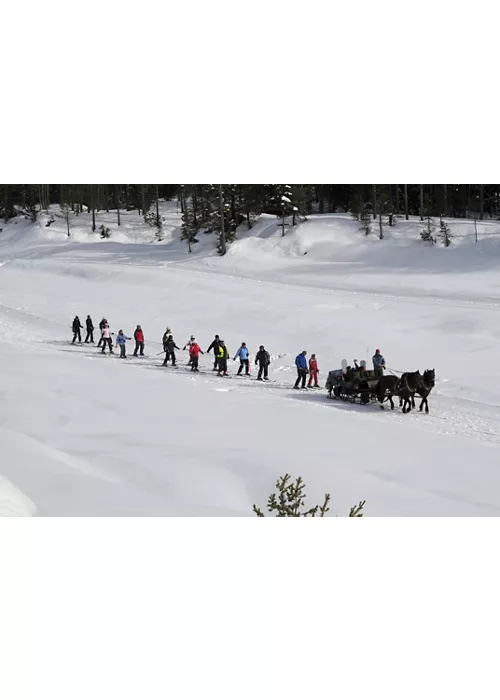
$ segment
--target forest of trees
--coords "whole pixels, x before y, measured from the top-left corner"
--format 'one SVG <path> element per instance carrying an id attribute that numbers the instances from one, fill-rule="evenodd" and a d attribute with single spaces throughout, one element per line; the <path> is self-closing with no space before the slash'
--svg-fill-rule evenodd
<path id="1" fill-rule="evenodd" d="M 120 211 L 137 210 L 147 222 L 161 230 L 162 222 L 159 206 L 159 200 L 179 199 L 183 219 L 182 236 L 190 248 L 198 231 L 203 228 L 219 233 L 220 253 L 224 254 L 226 243 L 233 239 L 237 226 L 244 222 L 250 227 L 257 216 L 264 212 L 282 217 L 284 234 L 286 218 L 293 222 L 314 212 L 321 213 L 342 211 L 348 212 L 361 221 L 368 231 L 369 222 L 378 219 L 382 238 L 382 215 L 391 226 L 398 217 L 419 216 L 423 220 L 430 217 L 496 218 L 500 216 L 500 185 L 458 184 L 389 185 L 309 184 L 276 185 L 268 184 L 231 185 L 193 184 L 3 184 L 0 196 L 0 217 L 6 221 L 22 213 L 36 220 L 39 213 L 56 204 L 67 217 L 69 234 L 69 212 L 78 215 L 84 211 L 91 212 L 91 230 L 96 231 L 96 214 L 100 211 L 116 211 L 117 225 L 120 225 Z"/>

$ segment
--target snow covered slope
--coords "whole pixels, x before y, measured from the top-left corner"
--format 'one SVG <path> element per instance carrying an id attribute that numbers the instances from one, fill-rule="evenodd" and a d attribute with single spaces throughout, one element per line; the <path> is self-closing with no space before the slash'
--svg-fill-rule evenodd
<path id="1" fill-rule="evenodd" d="M 479 223 L 479 242 L 475 244 L 472 222 L 456 221 L 450 225 L 456 237 L 450 248 L 430 247 L 418 239 L 420 224 L 415 219 L 385 230 L 385 240 L 363 235 L 348 215 L 315 216 L 281 238 L 274 217 L 262 217 L 250 232 L 242 231 L 224 259 L 214 253 L 214 236 L 202 234 L 192 256 L 179 238 L 179 215 L 174 204 L 166 204 L 164 241 L 154 242 L 154 231 L 133 213 L 125 214 L 119 231 L 113 213 L 99 215 L 97 223 L 111 227 L 111 239 L 103 241 L 90 232 L 88 215 L 72 218 L 72 238 L 68 239 L 62 218 L 48 228 L 19 219 L 4 226 L 0 236 L 0 357 L 4 370 L 0 384 L 0 429 L 3 457 L 0 468 L 0 513 L 50 515 L 251 515 L 252 502 L 264 505 L 277 477 L 286 472 L 305 477 L 311 501 L 331 491 L 333 513 L 344 514 L 355 501 L 367 499 L 366 515 L 496 515 L 500 513 L 500 371 L 495 360 L 500 330 L 500 227 L 496 221 Z M 360 406 L 328 401 L 324 391 L 293 392 L 295 354 L 305 349 L 318 355 L 323 385 L 328 369 L 338 367 L 342 358 L 368 359 L 379 346 L 393 370 L 436 368 L 437 386 L 429 400 L 431 415 L 383 411 L 376 405 Z M 254 353 L 262 342 L 273 356 L 269 386 L 242 378 L 219 379 L 210 372 L 211 357 L 202 356 L 200 376 L 188 374 L 184 352 L 178 369 L 161 369 L 160 338 L 168 323 L 181 348 L 193 332 L 205 350 L 217 332 L 226 340 L 232 356 L 244 340 Z M 129 336 L 139 322 L 146 333 L 147 358 L 122 360 L 99 355 L 94 347 L 70 345 L 70 324 L 75 313 L 83 320 L 90 312 L 96 325 L 104 314 L 115 332 L 122 327 Z"/>

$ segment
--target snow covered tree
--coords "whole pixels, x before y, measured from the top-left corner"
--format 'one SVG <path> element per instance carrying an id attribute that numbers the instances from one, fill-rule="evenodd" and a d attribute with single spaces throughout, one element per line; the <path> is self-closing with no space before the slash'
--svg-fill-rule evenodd
<path id="1" fill-rule="evenodd" d="M 306 496 L 305 491 L 305 484 L 300 476 L 292 483 L 290 474 L 286 474 L 276 481 L 276 493 L 270 494 L 267 504 L 267 510 L 279 517 L 320 517 L 324 517 L 329 510 L 330 494 L 326 494 L 322 505 L 318 504 L 309 508 L 306 507 L 305 502 Z M 350 510 L 349 517 L 362 517 L 365 501 L 361 501 L 357 506 L 353 506 Z M 253 509 L 254 513 L 259 517 L 265 517 L 264 512 L 254 504 Z"/>
<path id="2" fill-rule="evenodd" d="M 450 229 L 447 224 L 443 219 L 440 223 L 440 228 L 439 235 L 441 240 L 445 247 L 449 247 L 452 241 L 452 237 Z"/>
<path id="3" fill-rule="evenodd" d="M 367 237 L 371 232 L 372 215 L 369 206 L 365 205 L 360 215 L 361 226 L 359 230 L 365 231 L 364 232 Z"/>
<path id="4" fill-rule="evenodd" d="M 428 215 L 425 220 L 425 222 L 420 234 L 421 239 L 426 242 L 430 242 L 432 244 L 436 243 L 436 240 L 433 235 L 435 230 L 435 223 L 432 217 Z"/>
<path id="5" fill-rule="evenodd" d="M 198 232 L 198 227 L 193 209 L 192 202 L 184 201 L 183 206 L 181 233 L 181 240 L 186 240 L 188 243 L 188 250 L 191 254 L 193 244 L 198 242 L 196 237 Z"/>

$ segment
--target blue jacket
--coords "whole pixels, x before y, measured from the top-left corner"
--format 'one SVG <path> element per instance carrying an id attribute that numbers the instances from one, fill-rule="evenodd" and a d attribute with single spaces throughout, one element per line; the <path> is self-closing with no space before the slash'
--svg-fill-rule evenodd
<path id="1" fill-rule="evenodd" d="M 374 369 L 376 369 L 381 367 L 385 367 L 385 361 L 384 357 L 380 354 L 375 354 L 372 359 Z"/>
<path id="2" fill-rule="evenodd" d="M 307 360 L 305 356 L 301 354 L 299 354 L 296 358 L 295 363 L 298 369 L 307 369 Z"/>
<path id="3" fill-rule="evenodd" d="M 237 359 L 235 358 L 239 356 L 240 360 L 247 360 L 249 356 L 249 352 L 247 347 L 240 347 L 236 354 L 234 359 Z"/>
<path id="4" fill-rule="evenodd" d="M 126 341 L 132 339 L 122 334 L 118 333 L 116 337 L 116 344 L 119 345 L 125 345 Z"/>

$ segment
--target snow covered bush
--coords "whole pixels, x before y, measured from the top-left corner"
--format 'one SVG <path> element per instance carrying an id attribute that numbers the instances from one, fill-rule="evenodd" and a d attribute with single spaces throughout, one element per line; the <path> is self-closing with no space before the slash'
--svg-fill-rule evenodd
<path id="1" fill-rule="evenodd" d="M 306 508 L 305 503 L 306 495 L 304 491 L 305 487 L 302 477 L 298 477 L 295 482 L 291 482 L 291 475 L 286 474 L 276 482 L 276 493 L 271 493 L 268 499 L 267 508 L 270 513 L 275 513 L 277 517 L 315 517 L 319 512 L 319 517 L 323 517 L 329 510 L 328 504 L 331 498 L 330 494 L 326 494 L 322 505 L 318 504 L 310 508 Z M 362 511 L 366 501 L 360 501 L 358 505 L 350 508 L 349 517 L 363 517 Z M 254 504 L 253 509 L 254 513 L 259 517 L 265 517 L 264 512 Z"/>

